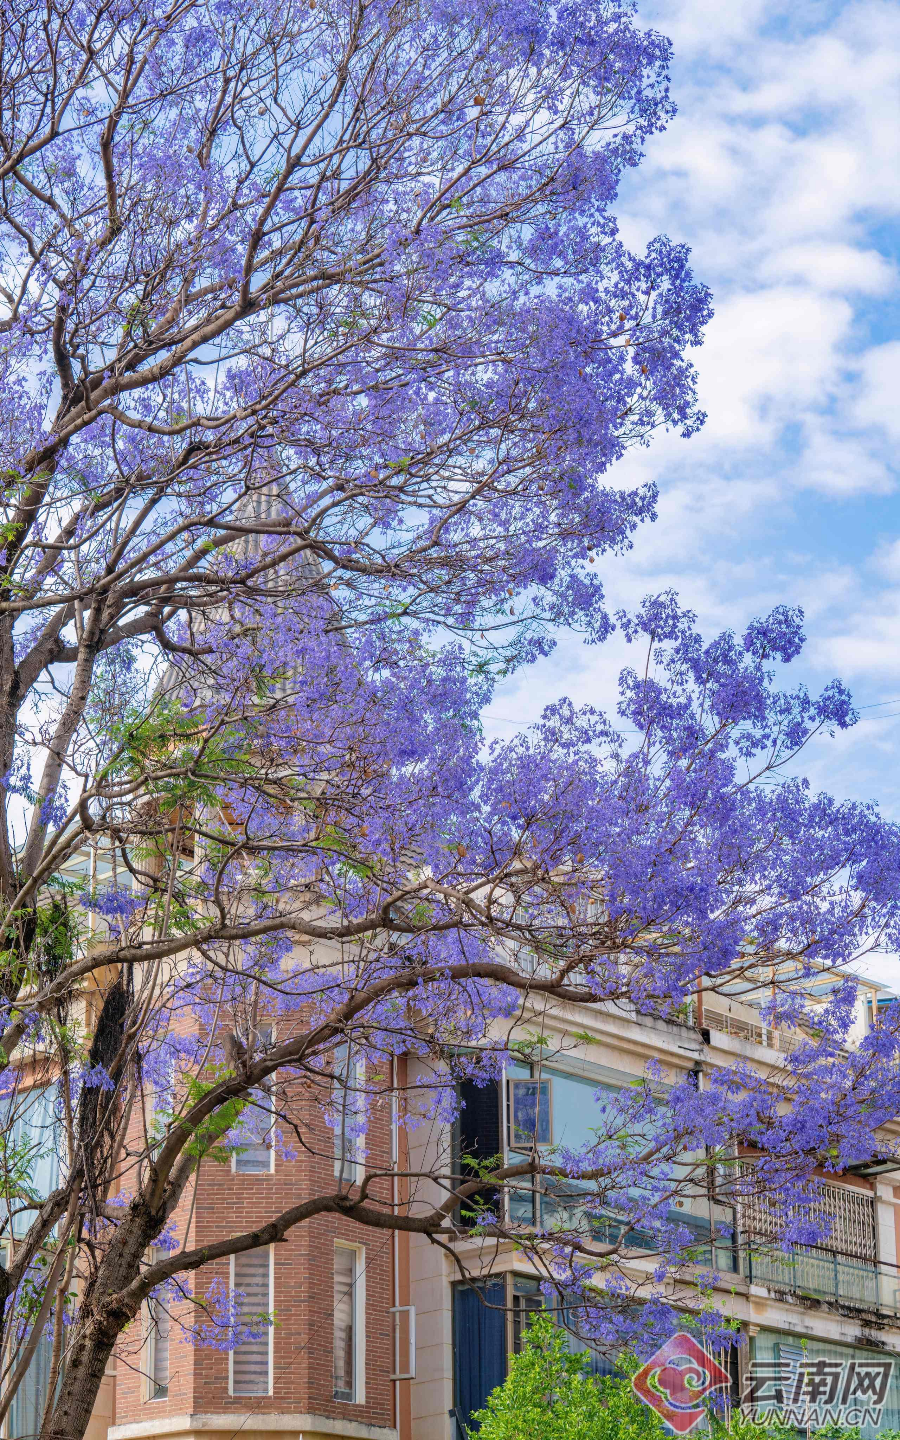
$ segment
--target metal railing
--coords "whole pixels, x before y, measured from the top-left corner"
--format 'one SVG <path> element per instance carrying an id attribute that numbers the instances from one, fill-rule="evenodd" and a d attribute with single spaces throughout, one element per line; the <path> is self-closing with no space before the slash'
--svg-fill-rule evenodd
<path id="1" fill-rule="evenodd" d="M 875 1197 L 871 1192 L 855 1186 L 818 1181 L 814 1185 L 807 1213 L 810 1218 L 824 1226 L 817 1245 L 803 1248 L 799 1253 L 828 1253 L 871 1266 L 877 1261 Z M 737 1204 L 743 1232 L 759 1245 L 766 1244 L 773 1250 L 778 1245 L 786 1218 L 775 1198 L 760 1189 L 754 1178 L 754 1161 L 741 1161 L 738 1166 L 741 1179 L 748 1185 L 748 1193 L 737 1196 Z M 799 1209 L 793 1213 L 800 1219 L 802 1213 Z"/>
<path id="2" fill-rule="evenodd" d="M 710 1007 L 704 1003 L 701 1023 L 696 1005 L 692 1002 L 690 1010 L 691 1023 L 696 1026 L 702 1024 L 702 1028 L 740 1038 L 783 1053 L 791 1053 L 804 1043 L 806 1036 L 771 1027 Z"/>
<path id="3" fill-rule="evenodd" d="M 748 1251 L 743 1256 L 745 1274 L 751 1282 L 795 1294 L 894 1315 L 900 1314 L 900 1277 L 894 1268 L 855 1260 L 821 1249 L 808 1248 L 788 1254 Z"/>

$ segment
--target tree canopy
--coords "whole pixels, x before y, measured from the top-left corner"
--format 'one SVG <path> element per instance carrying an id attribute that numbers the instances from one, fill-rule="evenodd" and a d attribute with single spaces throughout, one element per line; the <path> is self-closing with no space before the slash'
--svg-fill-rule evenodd
<path id="1" fill-rule="evenodd" d="M 612 208 L 620 176 L 669 118 L 668 45 L 619 0 L 241 3 L 6 6 L 0 102 L 2 532 L 0 536 L 0 1032 L 6 1112 L 3 1183 L 15 1244 L 0 1275 L 16 1360 L 0 1408 L 10 1403 L 40 1332 L 53 1333 L 53 1382 L 41 1436 L 81 1440 L 110 1353 L 148 1296 L 181 1287 L 207 1262 L 270 1243 L 322 1213 L 455 1245 L 466 1210 L 487 1236 L 508 1235 L 580 1312 L 585 1332 L 611 1348 L 671 1324 L 659 1281 L 697 1253 L 671 1206 L 719 1174 L 726 1193 L 748 1182 L 732 1167 L 737 1141 L 752 1147 L 787 1241 L 817 1234 L 809 1176 L 872 1156 L 897 1105 L 894 1029 L 886 1025 L 845 1054 L 853 991 L 841 967 L 871 945 L 897 941 L 898 834 L 873 808 L 815 795 L 789 771 L 810 737 L 854 721 L 844 689 L 779 691 L 775 667 L 799 654 L 802 617 L 787 608 L 706 644 L 673 595 L 651 597 L 635 615 L 608 616 L 594 562 L 622 550 L 654 512 L 655 492 L 612 488 L 611 464 L 662 425 L 689 436 L 701 422 L 689 357 L 711 312 L 682 247 L 661 236 L 636 256 L 619 240 Z M 538 1007 L 556 1000 L 668 1017 L 739 969 L 767 981 L 770 1019 L 806 1036 L 772 1075 L 735 1064 L 704 1083 L 661 1073 L 598 1105 L 591 1141 L 576 1152 L 538 1146 L 455 1177 L 429 1159 L 442 1200 L 400 1212 L 387 1201 L 365 1138 L 397 1088 L 399 1056 L 419 1067 L 400 1126 L 453 1119 L 461 1082 L 495 1079 L 511 1056 L 541 1058 L 542 1036 L 522 1041 Z M 546 653 L 561 625 L 601 642 L 616 622 L 641 653 L 622 677 L 618 719 L 560 700 L 531 732 L 486 748 L 479 718 L 496 679 Z M 356 1148 L 352 1167 L 258 1229 L 191 1248 L 188 1196 L 199 1165 L 266 1142 L 285 1160 L 328 1154 L 341 1124 Z M 52 1090 L 55 1172 L 41 1187 L 26 1121 L 39 1083 Z M 513 1223 L 504 1194 L 539 1182 L 562 1196 L 553 1222 Z M 198 1282 L 204 1318 L 195 1338 L 229 1347 L 240 1337 Z M 805 982 L 834 974 L 828 1004 L 809 1009 Z M 637 1248 L 656 1265 L 637 1287 L 628 1264 Z M 695 1279 L 673 1301 L 700 1303 Z"/>

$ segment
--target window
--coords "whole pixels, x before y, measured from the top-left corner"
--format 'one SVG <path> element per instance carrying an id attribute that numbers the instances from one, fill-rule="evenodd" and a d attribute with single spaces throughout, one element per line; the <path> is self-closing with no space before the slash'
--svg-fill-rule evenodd
<path id="1" fill-rule="evenodd" d="M 170 1047 L 171 1041 L 166 1036 L 154 1056 L 154 1072 L 152 1077 L 145 1074 L 145 1099 L 147 1136 L 152 1154 L 158 1154 L 173 1118 L 176 1106 L 176 1058 Z"/>
<path id="2" fill-rule="evenodd" d="M 790 1393 L 790 1381 L 800 1363 L 815 1367 L 820 1362 L 847 1366 L 845 1377 L 852 1363 L 864 1368 L 872 1363 L 879 1368 L 892 1357 L 892 1352 L 824 1341 L 815 1336 L 804 1337 L 801 1344 L 796 1336 L 762 1328 L 753 1341 L 753 1353 L 756 1364 L 772 1366 L 776 1374 L 780 1372 Z M 851 1400 L 851 1405 L 859 1404 L 859 1416 L 863 1440 L 872 1440 L 875 1436 L 889 1435 L 900 1427 L 900 1369 L 894 1361 L 887 1384 L 884 1408 L 879 1419 L 874 1424 L 871 1406 L 875 1391 L 881 1386 L 874 1379 L 867 1396 L 860 1395 L 860 1401 Z M 771 1423 L 770 1415 L 776 1404 L 767 1399 L 754 1406 L 755 1415 L 763 1422 Z M 776 1388 L 769 1386 L 765 1388 L 769 1394 Z M 806 1434 L 805 1424 L 799 1433 Z"/>
<path id="3" fill-rule="evenodd" d="M 237 1320 L 246 1337 L 230 1353 L 230 1395 L 268 1395 L 271 1391 L 272 1367 L 272 1276 L 273 1254 L 272 1247 L 265 1247 L 232 1257 L 232 1288 L 237 1298 Z"/>
<path id="4" fill-rule="evenodd" d="M 233 1156 L 233 1172 L 240 1174 L 271 1174 L 274 1169 L 274 1149 L 272 1141 L 272 1115 L 273 1105 L 271 1091 L 271 1081 L 253 1092 L 249 1103 L 241 1118 L 241 1125 L 244 1133 L 240 1143 L 241 1147 Z"/>
<path id="5" fill-rule="evenodd" d="M 551 1080 L 530 1078 L 526 1079 L 510 1079 L 509 1085 L 510 1129 L 510 1146 L 530 1148 L 533 1144 L 546 1145 L 552 1144 L 552 1131 Z"/>
<path id="6" fill-rule="evenodd" d="M 32 1440 L 39 1434 L 48 1396 L 52 1362 L 53 1336 L 52 1318 L 48 1317 L 39 1338 L 29 1366 L 12 1400 L 5 1422 L 4 1433 L 8 1440 Z M 9 1246 L 8 1242 L 0 1242 L 0 1260 L 7 1268 L 10 1263 Z M 30 1337 L 25 1332 L 16 1348 L 16 1358 L 20 1357 L 22 1349 Z"/>
<path id="7" fill-rule="evenodd" d="M 544 1310 L 544 1300 L 538 1280 L 514 1275 L 512 1279 L 512 1316 L 511 1321 L 512 1337 L 512 1352 L 517 1355 L 522 1351 L 524 1333 L 532 1318 Z"/>
<path id="8" fill-rule="evenodd" d="M 334 1370 L 333 1393 L 335 1399 L 348 1402 L 362 1403 L 364 1399 L 364 1276 L 363 1250 L 337 1242 L 334 1253 Z"/>
<path id="9" fill-rule="evenodd" d="M 52 1359 L 52 1327 L 48 1322 L 42 1332 L 34 1355 L 14 1397 L 8 1412 L 5 1430 L 8 1440 L 32 1440 L 39 1434 L 48 1396 Z"/>
<path id="10" fill-rule="evenodd" d="M 241 1174 L 271 1174 L 274 1169 L 274 1151 L 272 1131 L 274 1076 L 270 1076 L 260 1087 L 252 1092 L 249 1102 L 241 1117 L 240 1126 L 242 1135 L 241 1148 L 233 1156 L 233 1172 Z M 252 1049 L 256 1052 L 264 1051 L 270 1047 L 274 1039 L 272 1026 L 263 1026 L 254 1032 Z M 247 1043 L 247 1030 L 241 1036 L 242 1042 Z"/>
<path id="11" fill-rule="evenodd" d="M 333 1094 L 335 1118 L 335 1148 L 334 1169 L 335 1177 L 349 1183 L 358 1179 L 361 1166 L 365 1112 L 363 1090 L 364 1072 L 362 1058 L 355 1053 L 350 1045 L 346 1043 L 335 1049 L 335 1080 Z"/>
<path id="12" fill-rule="evenodd" d="M 597 1128 L 604 1126 L 605 1101 L 614 1099 L 619 1087 L 610 1081 L 615 1072 L 605 1072 L 611 1079 L 576 1074 L 543 1066 L 539 1072 L 528 1064 L 516 1062 L 508 1066 L 508 1144 L 510 1153 L 530 1150 L 533 1145 L 562 1145 L 577 1152 L 595 1142 Z M 510 1191 L 509 1212 L 512 1221 L 525 1224 L 572 1223 L 573 1207 L 578 1207 L 581 1195 L 592 1188 L 589 1182 L 544 1179 L 536 1183 L 522 1180 Z M 627 1083 L 629 1077 L 623 1074 L 622 1081 Z"/>
<path id="13" fill-rule="evenodd" d="M 491 1079 L 481 1086 L 468 1079 L 459 1083 L 457 1090 L 460 1106 L 453 1128 L 451 1149 L 452 1179 L 454 1184 L 471 1180 L 475 1174 L 474 1163 L 489 1163 L 495 1161 L 502 1149 L 500 1103 L 501 1093 L 497 1080 Z M 478 1222 L 480 1208 L 496 1203 L 498 1193 L 495 1187 L 485 1186 L 467 1199 L 457 1210 L 458 1223 L 464 1227 L 470 1227 Z"/>
<path id="14" fill-rule="evenodd" d="M 565 1329 L 569 1352 L 586 1354 L 591 1374 L 602 1376 L 616 1373 L 612 1361 L 578 1334 L 577 1316 L 571 1307 L 552 1299 L 546 1306 L 539 1281 L 536 1277 L 508 1273 L 490 1278 L 455 1283 L 453 1287 L 453 1335 L 454 1403 L 458 1437 L 465 1435 L 474 1411 L 482 1409 L 494 1388 L 503 1383 L 508 1371 L 508 1355 L 521 1353 L 524 1335 L 535 1315 L 544 1312 Z"/>
<path id="15" fill-rule="evenodd" d="M 12 1176 L 26 1177 L 27 1189 L 40 1200 L 46 1198 L 59 1185 L 60 1157 L 64 1152 L 60 1123 L 56 1114 L 57 1087 L 53 1085 L 18 1092 L 4 1101 L 3 1113 L 0 1117 L 0 1178 L 2 1191 L 11 1197 L 11 1210 L 22 1212 L 13 1215 L 12 1229 L 15 1237 L 25 1235 L 34 1218 L 34 1213 L 27 1208 L 29 1201 L 23 1194 L 21 1179 L 17 1183 Z M 6 1214 L 5 1201 L 1 1213 Z"/>
<path id="16" fill-rule="evenodd" d="M 148 1400 L 168 1399 L 169 1373 L 170 1317 L 167 1299 L 164 1294 L 148 1300 L 147 1362 Z M 151 1263 L 156 1263 L 168 1253 L 155 1247 L 151 1253 Z"/>
<path id="17" fill-rule="evenodd" d="M 554 1298 L 547 1307 L 538 1279 L 513 1274 L 512 1278 L 511 1337 L 513 1354 L 521 1354 L 526 1329 L 536 1314 L 549 1313 L 553 1320 L 565 1330 L 569 1353 L 586 1355 L 591 1375 L 604 1376 L 617 1373 L 611 1359 L 593 1343 L 582 1335 L 579 1322 L 582 1317 L 580 1307 L 573 1303 L 560 1302 Z"/>

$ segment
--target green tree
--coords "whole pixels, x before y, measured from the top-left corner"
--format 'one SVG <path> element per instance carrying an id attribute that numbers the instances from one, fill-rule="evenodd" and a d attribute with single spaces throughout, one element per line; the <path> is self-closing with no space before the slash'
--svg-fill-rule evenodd
<path id="1" fill-rule="evenodd" d="M 472 1418 L 479 1427 L 479 1440 L 658 1440 L 666 1434 L 661 1419 L 636 1396 L 628 1379 L 613 1377 L 597 1379 L 590 1374 L 587 1356 L 569 1353 L 565 1332 L 546 1315 L 537 1316 L 526 1331 L 522 1352 L 512 1359 L 506 1381 L 489 1395 L 486 1407 Z"/>
<path id="2" fill-rule="evenodd" d="M 593 1378 L 586 1355 L 570 1353 L 565 1333 L 547 1314 L 536 1316 L 525 1333 L 522 1352 L 512 1359 L 506 1381 L 492 1392 L 484 1409 L 473 1414 L 479 1440 L 662 1440 L 667 1433 L 659 1416 L 636 1396 L 628 1377 Z M 777 1424 L 770 1426 L 734 1412 L 726 1421 L 710 1415 L 708 1428 L 700 1432 L 713 1440 L 794 1440 L 797 1431 Z M 829 1426 L 814 1433 L 813 1440 L 859 1440 L 860 1429 Z M 900 1430 L 881 1430 L 879 1440 L 900 1440 Z"/>

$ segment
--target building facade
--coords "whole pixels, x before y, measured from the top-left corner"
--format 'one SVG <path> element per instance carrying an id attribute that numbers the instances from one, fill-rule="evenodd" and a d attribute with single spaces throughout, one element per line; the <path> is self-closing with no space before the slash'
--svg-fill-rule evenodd
<path id="1" fill-rule="evenodd" d="M 760 1417 L 780 1398 L 785 1404 L 809 1391 L 800 1374 L 816 1367 L 823 1380 L 818 1396 L 825 1407 L 827 1379 L 836 1405 L 847 1377 L 858 1371 L 864 1392 L 852 1417 L 866 1440 L 900 1424 L 900 1170 L 886 1162 L 860 1174 L 821 1177 L 821 1202 L 831 1223 L 827 1246 L 799 1248 L 789 1256 L 767 1245 L 765 1208 L 749 1200 L 740 1210 L 703 1200 L 672 1217 L 695 1232 L 702 1270 L 716 1270 L 716 1308 L 733 1319 L 742 1339 L 727 1361 L 732 1373 L 730 1404 L 756 1405 Z M 473 1240 L 460 1244 L 470 1271 L 482 1274 L 488 1306 L 460 1282 L 450 1258 L 416 1236 L 410 1246 L 410 1297 L 416 1308 L 416 1374 L 412 1383 L 408 1440 L 464 1440 L 468 1416 L 505 1376 L 509 1356 L 517 1351 L 526 1314 L 541 1304 L 536 1281 L 510 1246 L 506 1252 Z M 757 1008 L 737 1001 L 718 1000 L 676 1024 L 651 1017 L 580 1009 L 543 1022 L 551 1059 L 541 1061 L 541 1078 L 549 1081 L 553 1143 L 578 1145 L 591 1123 L 590 1098 L 601 1087 L 620 1088 L 641 1075 L 648 1061 L 657 1060 L 672 1074 L 692 1072 L 701 1086 L 713 1067 L 742 1059 L 766 1069 L 795 1042 L 790 1034 L 767 1029 Z M 493 1095 L 471 1095 L 485 1137 L 484 1151 L 511 1153 L 513 1088 L 524 1067 L 515 1065 Z M 874 986 L 860 993 L 857 1034 L 876 1021 L 881 991 Z M 754 1374 L 771 1378 L 768 1391 L 752 1383 Z M 553 1203 L 553 1196 L 538 1195 L 532 1204 Z M 607 1368 L 597 1356 L 593 1367 L 601 1374 Z"/>
<path id="2" fill-rule="evenodd" d="M 462 1282 L 452 1255 L 423 1236 L 362 1229 L 339 1217 L 321 1217 L 290 1231 L 283 1243 L 201 1269 L 189 1297 L 176 1291 L 146 1307 L 140 1323 L 124 1334 L 96 1410 L 89 1440 L 319 1440 L 465 1440 L 469 1418 L 505 1375 L 530 1314 L 543 1304 L 537 1279 L 512 1246 L 490 1244 L 464 1232 L 454 1248 L 483 1293 Z M 824 1376 L 887 1366 L 880 1425 L 861 1417 L 864 1440 L 900 1423 L 900 1174 L 885 1163 L 852 1175 L 822 1177 L 822 1202 L 832 1222 L 829 1243 L 783 1255 L 765 1247 L 766 1214 L 749 1203 L 741 1213 L 701 1198 L 676 1217 L 695 1233 L 704 1268 L 718 1272 L 716 1303 L 738 1326 L 743 1341 L 731 1358 L 733 1404 L 745 1393 L 749 1368 L 792 1373 L 805 1362 L 820 1361 Z M 742 1057 L 757 1066 L 775 1066 L 791 1043 L 790 1035 L 768 1029 L 752 1005 L 719 999 L 696 1008 L 679 1023 L 617 1010 L 568 1008 L 541 1015 L 547 1043 L 540 1077 L 546 1083 L 552 1143 L 579 1145 L 592 1123 L 592 1096 L 630 1084 L 655 1060 L 673 1076 L 692 1073 L 700 1086 L 713 1067 Z M 247 1148 L 227 1166 L 203 1163 L 178 1219 L 189 1246 L 247 1231 L 309 1193 L 320 1193 L 357 1162 L 353 1136 L 339 1127 L 310 1152 L 284 1159 L 265 1143 Z M 376 1114 L 365 1137 L 367 1164 L 395 1174 L 384 1200 L 411 1215 L 445 1197 L 436 1184 L 406 1180 L 406 1173 L 454 1170 L 461 1148 L 474 1156 L 515 1153 L 515 1086 L 531 1078 L 529 1068 L 517 1062 L 500 1083 L 464 1087 L 458 1124 L 398 1127 L 393 1113 Z M 202 1319 L 197 1302 L 217 1288 L 240 1293 L 247 1336 L 232 1350 L 187 1343 L 181 1321 Z M 33 1436 L 41 1399 L 40 1354 L 30 1381 L 6 1419 L 7 1440 Z M 548 1214 L 555 1202 L 551 1187 L 521 1190 L 511 1203 L 524 1221 Z M 398 1067 L 397 1088 L 411 1108 L 434 1077 L 409 1061 Z M 881 993 L 871 985 L 860 994 L 859 1031 L 876 1022 Z M 599 1374 L 609 1363 L 593 1356 Z"/>

